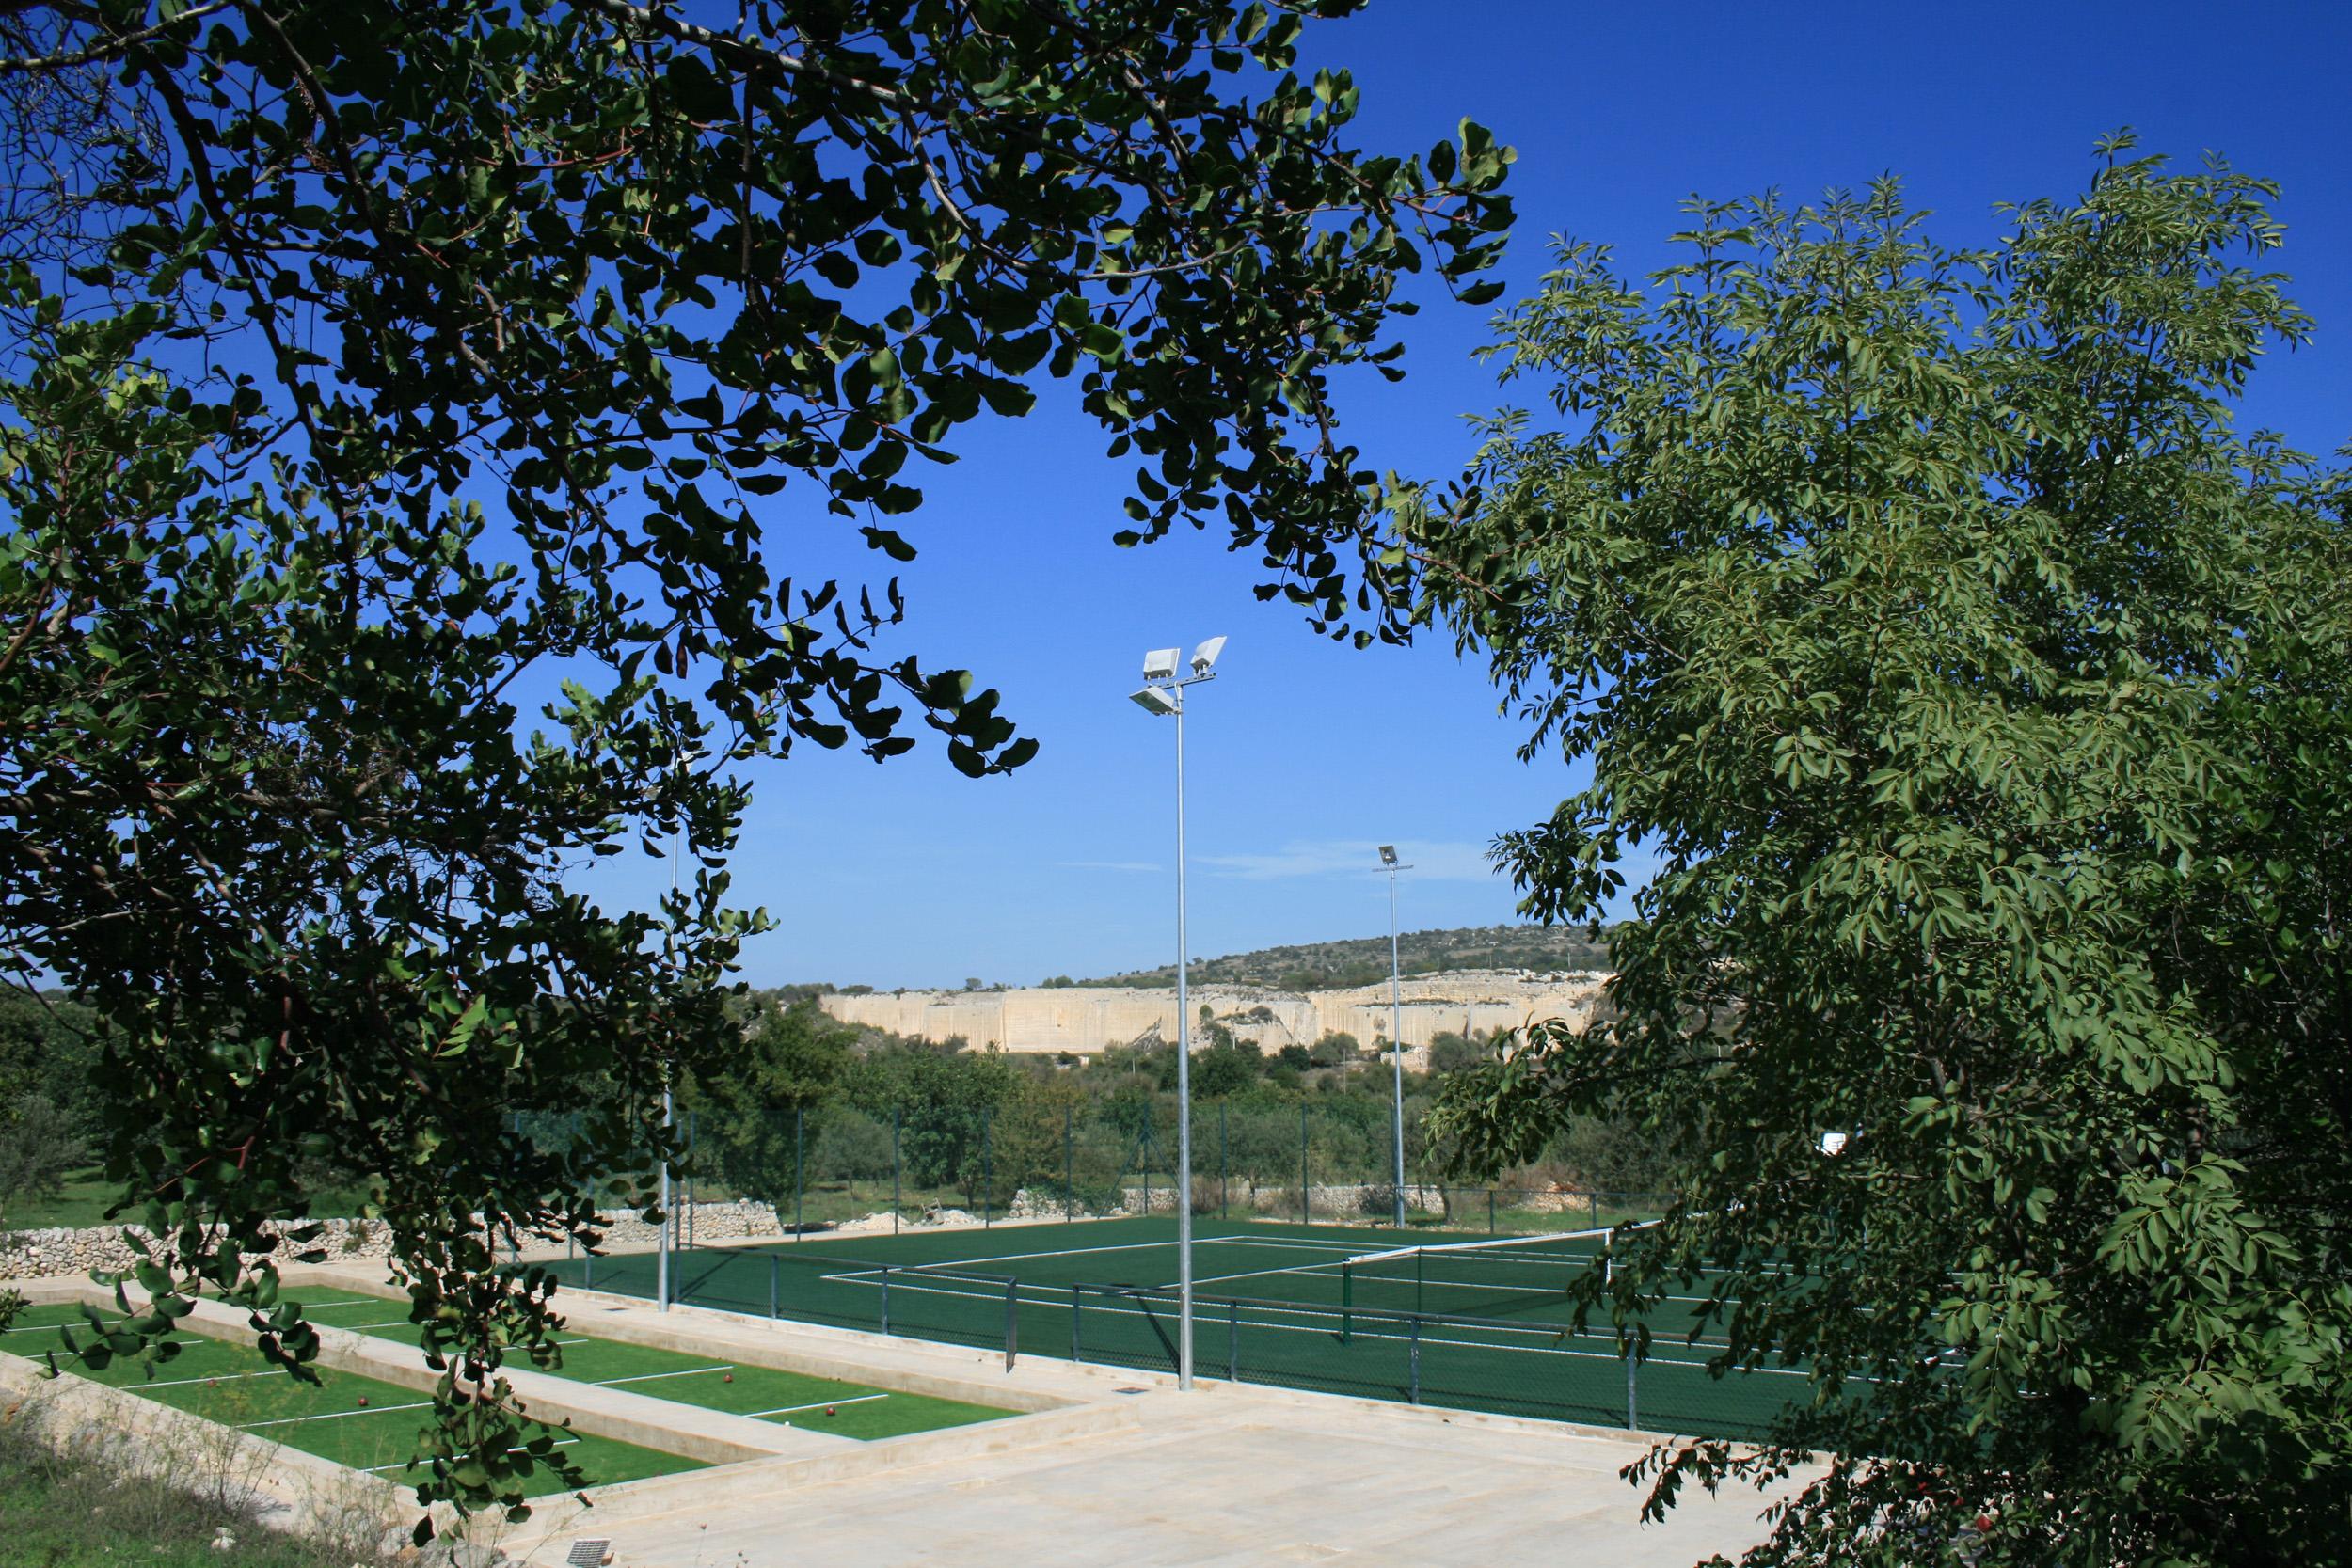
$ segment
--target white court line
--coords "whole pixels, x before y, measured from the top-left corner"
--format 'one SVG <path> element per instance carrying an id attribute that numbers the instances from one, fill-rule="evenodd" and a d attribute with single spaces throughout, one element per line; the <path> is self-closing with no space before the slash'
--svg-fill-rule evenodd
<path id="1" fill-rule="evenodd" d="M 887 1268 L 892 1272 L 914 1274 L 929 1270 L 980 1270 L 990 1264 L 1135 1250 L 1173 1249 L 1177 1243 L 1168 1240 L 1031 1251 L 923 1263 L 898 1263 L 861 1259 L 868 1268 L 825 1277 L 845 1278 Z M 1356 1243 L 1343 1243 L 1302 1239 L 1288 1239 L 1256 1236 L 1196 1237 L 1195 1247 L 1221 1244 L 1335 1252 L 1353 1257 L 1360 1248 Z"/>
<path id="2" fill-rule="evenodd" d="M 388 1406 L 373 1406 L 293 1418 L 284 1418 L 240 1424 L 237 1430 L 251 1430 L 327 1419 L 372 1416 L 376 1414 L 431 1408 L 432 1401 Z"/>
<path id="3" fill-rule="evenodd" d="M 241 1373 L 225 1373 L 139 1384 L 132 1386 L 138 1389 L 155 1388 L 210 1383 L 220 1381 L 288 1375 L 286 1369 L 272 1369 L 267 1370 Z"/>
<path id="4" fill-rule="evenodd" d="M 404 1470 L 414 1466 L 419 1461 L 412 1460 L 387 1465 L 364 1467 L 365 1473 L 377 1473 L 392 1470 Z M 550 1447 L 571 1446 L 580 1442 L 579 1437 L 568 1439 L 557 1439 Z M 527 1451 L 522 1448 L 518 1447 L 506 1450 L 511 1453 Z"/>
<path id="5" fill-rule="evenodd" d="M 831 1401 L 825 1401 L 756 1412 L 747 1413 L 748 1418 L 757 1418 L 783 1414 L 814 1409 L 834 1407 L 839 1405 L 880 1400 L 890 1396 L 885 1393 L 872 1394 Z"/>
<path id="6" fill-rule="evenodd" d="M 1622 1362 L 1624 1357 L 1614 1352 L 1568 1350 L 1553 1346 L 1509 1344 L 1422 1335 L 1420 1343 L 1519 1354 L 1536 1354 Z M 1249 1329 L 1311 1334 L 1328 1338 L 1332 1330 L 1314 1326 L 1260 1322 L 1244 1324 Z M 1352 1331 L 1355 1338 L 1407 1343 L 1409 1336 L 1361 1328 Z M 1653 1367 L 1703 1368 L 1704 1362 L 1675 1357 L 1651 1357 L 1644 1364 Z M 1811 1377 L 1808 1370 L 1761 1367 L 1741 1370 L 1774 1375 Z M 1139 1318 L 1152 1315 L 1138 1309 L 1104 1307 L 1089 1309 Z M 1213 1315 L 1197 1321 L 1214 1329 L 1216 1320 Z M 1336 1318 L 1340 1315 L 1335 1309 L 1313 1314 Z M 1555 1338 L 1571 1338 L 1565 1330 L 1554 1331 Z"/>
<path id="7" fill-rule="evenodd" d="M 736 1370 L 731 1363 L 694 1369 L 648 1374 L 639 1374 L 597 1381 L 592 1386 L 607 1386 L 720 1372 L 729 1372 Z"/>

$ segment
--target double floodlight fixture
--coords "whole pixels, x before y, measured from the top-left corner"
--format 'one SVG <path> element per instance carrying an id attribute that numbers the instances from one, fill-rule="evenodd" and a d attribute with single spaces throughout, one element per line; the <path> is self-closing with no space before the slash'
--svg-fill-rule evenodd
<path id="1" fill-rule="evenodd" d="M 1182 701 L 1174 694 L 1175 689 L 1213 677 L 1214 668 L 1228 639 L 1222 635 L 1205 640 L 1194 649 L 1187 663 L 1189 674 L 1180 674 L 1181 649 L 1173 648 L 1151 649 L 1144 657 L 1143 673 L 1147 686 L 1130 695 L 1133 702 L 1156 717 L 1177 714 Z"/>

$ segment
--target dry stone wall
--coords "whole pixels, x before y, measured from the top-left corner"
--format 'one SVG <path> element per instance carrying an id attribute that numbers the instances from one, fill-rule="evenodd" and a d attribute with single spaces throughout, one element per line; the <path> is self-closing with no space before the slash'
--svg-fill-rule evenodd
<path id="1" fill-rule="evenodd" d="M 820 997 L 824 1009 L 845 1022 L 931 1042 L 960 1037 L 975 1047 L 996 1047 L 1009 1052 L 1091 1053 L 1153 1035 L 1172 1041 L 1179 1032 L 1174 989 L 1083 987 L 973 991 L 923 990 Z M 1547 1019 L 1580 1023 L 1588 1020 L 1607 976 L 1597 974 L 1536 975 L 1520 972 L 1470 971 L 1410 977 L 1399 986 L 1399 1025 L 1408 1066 L 1425 1068 L 1426 1047 L 1438 1033 L 1515 1029 Z M 1304 992 L 1220 985 L 1192 988 L 1189 1000 L 1195 1011 L 1203 1006 L 1238 1038 L 1254 1041 L 1269 1053 L 1287 1044 L 1310 1045 L 1326 1033 L 1345 1033 L 1367 1046 L 1390 1035 L 1390 992 L 1386 984 L 1348 990 Z"/>
<path id="2" fill-rule="evenodd" d="M 0 1279 L 52 1277 L 128 1269 L 136 1256 L 122 1237 L 125 1228 L 145 1236 L 143 1227 L 110 1227 L 0 1231 Z M 781 1234 L 775 1211 L 768 1204 L 741 1201 L 694 1205 L 691 1227 L 697 1243 Z M 310 1245 L 326 1251 L 331 1260 L 354 1260 L 387 1257 L 388 1235 L 382 1225 L 362 1220 L 331 1219 L 323 1221 L 324 1234 Z M 658 1227 L 646 1224 L 636 1212 L 607 1212 L 598 1216 L 605 1228 L 605 1246 L 617 1252 L 650 1248 L 658 1244 Z"/>

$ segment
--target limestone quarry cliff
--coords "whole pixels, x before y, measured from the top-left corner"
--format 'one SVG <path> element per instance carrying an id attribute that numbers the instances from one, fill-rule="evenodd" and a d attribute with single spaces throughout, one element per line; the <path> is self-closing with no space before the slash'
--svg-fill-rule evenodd
<path id="1" fill-rule="evenodd" d="M 932 1042 L 959 1037 L 975 1048 L 997 1047 L 1009 1052 L 1089 1053 L 1151 1037 L 1177 1037 L 1177 999 L 1173 987 L 1119 988 L 1087 986 L 966 991 L 936 990 L 823 995 L 824 1010 L 848 1022 Z M 1400 1030 L 1408 1066 L 1422 1067 L 1430 1040 L 1441 1032 L 1488 1034 L 1547 1019 L 1581 1023 L 1589 1018 L 1606 976 L 1597 973 L 1538 974 L 1513 971 L 1454 971 L 1405 978 L 1400 989 Z M 1389 1037 L 1390 988 L 1384 983 L 1350 989 L 1300 991 L 1231 985 L 1201 985 L 1189 990 L 1196 1022 L 1202 1006 L 1238 1039 L 1253 1041 L 1269 1053 L 1288 1044 L 1310 1045 L 1326 1033 L 1350 1034 L 1367 1048 Z"/>

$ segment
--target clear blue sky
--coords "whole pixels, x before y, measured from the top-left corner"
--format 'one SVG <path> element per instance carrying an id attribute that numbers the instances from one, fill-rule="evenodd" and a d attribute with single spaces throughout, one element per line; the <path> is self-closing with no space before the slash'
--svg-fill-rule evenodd
<path id="1" fill-rule="evenodd" d="M 960 466 L 930 476 L 928 507 L 904 530 L 923 553 L 903 574 L 911 617 L 890 647 L 972 668 L 1043 750 L 1013 778 L 968 782 L 930 747 L 885 766 L 813 751 L 753 775 L 759 793 L 737 863 L 737 902 L 767 904 L 780 925 L 746 949 L 746 978 L 914 986 L 1097 974 L 1166 962 L 1174 955 L 1171 735 L 1128 702 L 1144 648 L 1231 635 L 1219 680 L 1198 692 L 1188 723 L 1192 947 L 1197 956 L 1385 931 L 1388 911 L 1370 845 L 1393 839 L 1422 867 L 1403 884 L 1406 928 L 1511 922 L 1514 897 L 1481 858 L 1494 833 L 1544 816 L 1575 783 L 1556 761 L 1517 762 L 1520 726 L 1502 716 L 1484 675 L 1438 644 L 1358 653 L 1313 637 L 1292 610 L 1253 600 L 1254 568 L 1200 534 L 1130 552 L 1110 546 L 1122 489 L 1099 433 L 1051 390 L 1033 418 L 971 429 Z M 2284 184 L 2285 269 L 2321 325 L 2316 343 L 2263 370 L 2249 417 L 2323 452 L 2352 436 L 2352 8 L 2328 5 L 1588 6 L 1563 0 L 1378 0 L 1364 18 L 1307 30 L 1310 62 L 1351 68 L 1363 90 L 1360 144 L 1419 151 L 1467 114 L 1519 152 L 1512 182 L 1521 218 L 1506 275 L 1515 295 L 1541 270 L 1552 232 L 1612 243 L 1633 270 L 1660 264 L 1685 195 L 1728 197 L 1775 185 L 1794 198 L 1898 172 L 1950 244 L 1991 240 L 1994 203 L 2078 191 L 2099 134 L 2130 124 L 2147 148 L 2191 162 L 2208 148 Z M 1442 477 L 1469 451 L 1461 416 L 1499 401 L 1489 374 L 1470 360 L 1488 313 L 1435 302 L 1405 326 L 1407 380 L 1357 389 L 1343 414 L 1374 467 Z M 630 859 L 599 874 L 594 891 L 620 903 L 657 893 L 667 866 Z M 793 570 L 795 519 L 779 519 L 768 541 L 778 569 Z"/>

